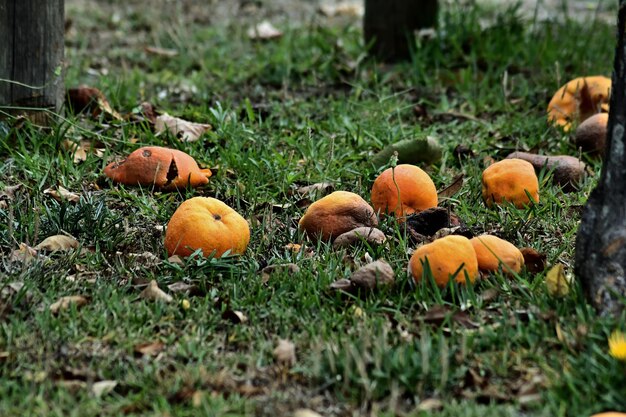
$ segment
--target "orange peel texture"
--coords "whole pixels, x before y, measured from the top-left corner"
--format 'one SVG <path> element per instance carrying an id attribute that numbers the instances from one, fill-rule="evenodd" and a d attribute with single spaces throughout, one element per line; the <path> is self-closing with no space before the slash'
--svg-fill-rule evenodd
<path id="1" fill-rule="evenodd" d="M 401 219 L 408 215 L 438 206 L 438 199 L 436 187 L 428 174 L 417 166 L 402 163 L 394 168 L 388 168 L 379 175 L 374 182 L 371 192 L 371 199 L 374 210 L 378 213 L 392 214 Z"/>
<path id="2" fill-rule="evenodd" d="M 153 186 L 162 190 L 173 190 L 189 186 L 194 187 L 205 185 L 212 174 L 209 169 L 200 169 L 195 161 L 190 155 L 178 150 L 161 147 L 153 146 L 139 148 L 133 152 L 124 160 L 107 165 L 104 170 L 105 175 L 115 182 L 130 185 Z"/>
<path id="3" fill-rule="evenodd" d="M 409 269 L 415 282 L 418 283 L 422 280 L 427 261 L 437 286 L 442 288 L 447 285 L 450 279 L 454 279 L 458 284 L 466 284 L 466 274 L 472 284 L 478 276 L 478 265 L 475 251 L 469 240 L 465 236 L 451 235 L 436 240 L 431 243 L 423 245 L 416 249 L 409 261 Z"/>
<path id="4" fill-rule="evenodd" d="M 548 105 L 548 121 L 552 124 L 562 127 L 566 131 L 570 130 L 573 122 L 579 123 L 585 120 L 594 114 L 604 112 L 608 112 L 611 88 L 611 79 L 603 76 L 589 76 L 576 78 L 570 81 L 560 88 L 553 96 Z"/>
<path id="5" fill-rule="evenodd" d="M 531 204 L 539 202 L 539 183 L 532 163 L 520 159 L 512 158 L 500 161 L 491 165 L 484 170 L 482 176 L 482 195 L 484 200 L 488 207 L 506 202 L 512 203 L 518 208 L 522 208 Z"/>
<path id="6" fill-rule="evenodd" d="M 173 214 L 167 226 L 164 245 L 169 256 L 176 255 L 187 257 L 200 248 L 204 256 L 208 256 L 212 254 L 216 257 L 220 257 L 228 251 L 232 254 L 244 254 L 250 240 L 250 231 L 248 223 L 243 217 L 230 207 L 221 201 L 211 197 L 195 197 L 183 202 Z"/>

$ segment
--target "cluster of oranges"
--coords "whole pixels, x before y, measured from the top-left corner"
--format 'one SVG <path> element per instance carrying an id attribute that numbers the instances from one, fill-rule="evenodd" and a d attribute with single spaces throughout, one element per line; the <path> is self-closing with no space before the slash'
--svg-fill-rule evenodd
<path id="1" fill-rule="evenodd" d="M 318 200 L 309 206 L 299 223 L 299 228 L 311 238 L 332 241 L 340 235 L 360 227 L 377 227 L 379 215 L 393 216 L 402 224 L 408 216 L 438 206 L 438 197 L 435 185 L 429 175 L 417 166 L 403 164 L 385 170 L 374 180 L 370 197 L 371 205 L 358 195 L 348 191 L 336 191 Z M 437 285 L 443 287 L 452 279 L 459 283 L 474 282 L 480 271 L 494 271 L 499 269 L 508 274 L 519 273 L 524 264 L 522 253 L 511 243 L 492 235 L 482 235 L 471 239 L 458 235 L 449 235 L 418 247 L 409 261 L 409 269 L 415 281 L 419 281 L 429 273 Z M 250 240 L 249 225 L 243 217 L 224 203 L 214 198 L 196 197 L 183 202 L 173 214 L 166 230 L 165 247 L 169 255 L 189 256 L 200 249 L 204 255 L 244 254 Z M 181 151 L 158 147 L 145 147 L 137 150 L 122 161 L 109 164 L 103 172 L 116 182 L 132 185 L 144 185 L 169 190 L 206 184 L 212 172 L 207 169 L 200 169 L 193 158 Z M 539 182 L 532 164 L 522 159 L 511 158 L 494 163 L 485 169 L 482 175 L 482 196 L 488 207 L 505 203 L 522 208 L 539 202 Z M 548 107 L 548 118 L 554 124 L 568 131 L 573 123 L 592 117 L 597 113 L 608 110 L 610 79 L 603 77 L 587 77 L 573 80 L 557 92 Z"/>
<path id="2" fill-rule="evenodd" d="M 351 192 L 337 191 L 313 203 L 307 210 L 299 223 L 300 228 L 311 238 L 329 240 L 357 227 L 373 227 L 377 225 L 377 214 L 392 216 L 402 223 L 408 216 L 438 206 L 438 197 L 435 185 L 429 175 L 417 166 L 403 164 L 385 170 L 374 181 L 371 192 L 371 206 L 361 197 Z M 512 244 L 495 236 L 483 235 L 471 239 L 458 235 L 448 235 L 416 249 L 409 262 L 409 269 L 415 281 L 419 281 L 429 272 L 438 286 L 444 287 L 451 278 L 459 283 L 474 282 L 480 271 L 495 271 L 501 268 L 508 273 L 519 273 L 524 263 L 522 253 Z M 487 205 L 512 203 L 519 207 L 538 202 L 538 180 L 531 164 L 523 160 L 507 159 L 489 166 L 483 173 L 483 196 Z"/>

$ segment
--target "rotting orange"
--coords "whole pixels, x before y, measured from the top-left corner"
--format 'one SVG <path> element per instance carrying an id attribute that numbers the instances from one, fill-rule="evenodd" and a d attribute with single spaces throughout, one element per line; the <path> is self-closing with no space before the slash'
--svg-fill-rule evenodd
<path id="1" fill-rule="evenodd" d="M 124 160 L 107 165 L 104 170 L 105 174 L 115 182 L 130 185 L 154 186 L 162 190 L 173 190 L 189 186 L 196 187 L 208 183 L 208 179 L 212 174 L 210 169 L 200 169 L 195 161 L 190 155 L 178 150 L 162 147 L 153 146 L 139 148 L 133 152 Z"/>
<path id="2" fill-rule="evenodd" d="M 604 412 L 602 413 L 596 414 L 590 417 L 626 417 L 626 413 L 618 412 Z"/>
<path id="3" fill-rule="evenodd" d="M 588 118 L 577 127 L 573 140 L 575 145 L 584 152 L 588 152 L 592 155 L 601 156 L 604 154 L 606 143 L 606 138 L 608 127 L 608 113 L 598 113 Z"/>
<path id="4" fill-rule="evenodd" d="M 299 228 L 304 231 L 311 239 L 333 240 L 340 235 L 358 227 L 370 227 L 375 226 L 379 223 L 373 209 L 365 200 L 355 193 L 344 191 L 336 191 L 310 204 L 299 223 Z"/>
<path id="5" fill-rule="evenodd" d="M 522 208 L 531 204 L 531 202 L 539 203 L 539 183 L 533 166 L 531 163 L 521 159 L 511 158 L 494 163 L 484 170 L 482 176 L 482 197 L 489 208 L 494 204 L 501 204 L 505 202 L 511 202 L 518 208 Z"/>
<path id="6" fill-rule="evenodd" d="M 470 241 L 466 237 L 458 235 L 449 235 L 432 242 L 421 246 L 417 248 L 411 257 L 409 263 L 409 269 L 415 282 L 418 283 L 422 280 L 427 263 L 429 267 L 435 282 L 440 287 L 445 287 L 448 283 L 450 279 L 454 279 L 458 284 L 466 284 L 466 276 L 472 284 L 478 276 L 478 266 L 476 253 Z"/>
<path id="7" fill-rule="evenodd" d="M 477 258 L 479 270 L 489 272 L 497 271 L 502 264 L 502 271 L 508 275 L 520 272 L 524 264 L 524 258 L 520 250 L 513 244 L 505 240 L 493 235 L 484 234 L 470 239 L 470 243 L 473 245 Z"/>
<path id="8" fill-rule="evenodd" d="M 437 206 L 438 202 L 437 190 L 430 176 L 419 167 L 408 164 L 402 164 L 392 168 L 388 168 L 379 175 L 374 182 L 371 192 L 371 199 L 374 210 L 378 213 L 394 214 L 397 218 L 402 219 L 411 214 Z"/>
<path id="9" fill-rule="evenodd" d="M 576 78 L 563 85 L 554 95 L 548 105 L 548 120 L 549 122 L 562 127 L 565 131 L 569 131 L 573 122 L 579 123 L 585 120 L 594 114 L 604 112 L 608 112 L 611 88 L 611 79 L 604 76 L 590 76 Z"/>
<path id="10" fill-rule="evenodd" d="M 164 243 L 168 256 L 177 255 L 184 257 L 188 256 L 200 248 L 204 256 L 208 256 L 212 254 L 216 257 L 220 257 L 229 250 L 231 254 L 244 254 L 250 240 L 250 231 L 248 223 L 243 217 L 230 207 L 221 201 L 211 197 L 195 197 L 183 202 L 173 214 L 167 226 Z"/>

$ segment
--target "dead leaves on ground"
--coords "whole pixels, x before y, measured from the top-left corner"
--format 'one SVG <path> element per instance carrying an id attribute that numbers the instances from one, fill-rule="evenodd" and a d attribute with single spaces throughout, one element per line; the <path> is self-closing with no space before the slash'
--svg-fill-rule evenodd
<path id="1" fill-rule="evenodd" d="M 73 307 L 77 309 L 81 308 L 89 303 L 89 299 L 83 296 L 77 295 L 72 296 L 68 296 L 62 297 L 54 303 L 50 305 L 49 309 L 52 314 L 56 315 L 63 311 L 69 310 Z"/>
<path id="2" fill-rule="evenodd" d="M 166 113 L 164 113 L 156 117 L 155 124 L 155 129 L 157 133 L 168 131 L 183 142 L 194 142 L 200 139 L 203 134 L 211 129 L 211 125 L 192 122 L 187 121 L 180 118 L 174 117 Z"/>

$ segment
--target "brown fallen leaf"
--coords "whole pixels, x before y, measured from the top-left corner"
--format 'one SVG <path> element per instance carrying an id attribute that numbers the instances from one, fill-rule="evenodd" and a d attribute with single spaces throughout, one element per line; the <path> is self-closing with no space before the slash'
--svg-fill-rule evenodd
<path id="1" fill-rule="evenodd" d="M 49 195 L 56 200 L 62 202 L 60 201 L 79 202 L 80 200 L 80 195 L 70 191 L 65 188 L 61 186 L 51 187 L 43 191 L 43 194 Z"/>
<path id="2" fill-rule="evenodd" d="M 182 281 L 178 281 L 178 282 L 168 285 L 168 290 L 173 293 L 178 293 L 192 295 L 202 295 L 203 293 L 197 285 L 193 284 L 189 284 Z"/>
<path id="3" fill-rule="evenodd" d="M 62 297 L 57 301 L 55 303 L 51 304 L 49 308 L 51 313 L 55 315 L 62 311 L 70 309 L 71 306 L 75 306 L 77 310 L 78 309 L 88 304 L 88 300 L 86 297 L 78 295 L 79 296 L 68 296 Z"/>
<path id="4" fill-rule="evenodd" d="M 334 190 L 334 185 L 329 182 L 322 182 L 304 186 L 299 187 L 295 190 L 302 195 L 307 195 L 311 193 L 315 195 L 317 199 L 318 198 L 322 197 L 328 194 Z"/>
<path id="5" fill-rule="evenodd" d="M 169 131 L 183 142 L 195 142 L 206 132 L 212 128 L 210 124 L 203 124 L 191 122 L 178 118 L 172 116 L 166 113 L 164 113 L 156 117 L 155 124 L 155 129 L 158 134 L 165 131 Z"/>
<path id="6" fill-rule="evenodd" d="M 10 261 L 15 262 L 20 262 L 26 265 L 30 264 L 30 263 L 36 259 L 38 254 L 37 250 L 29 246 L 24 243 L 19 243 L 19 249 L 13 250 L 10 257 Z"/>
<path id="7" fill-rule="evenodd" d="M 350 278 L 351 283 L 358 288 L 366 290 L 374 290 L 393 285 L 395 281 L 393 268 L 384 260 L 381 259 L 367 264 L 354 272 Z"/>
<path id="8" fill-rule="evenodd" d="M 166 348 L 165 344 L 161 342 L 149 342 L 145 343 L 141 343 L 134 346 L 134 352 L 141 355 L 148 356 L 156 356 Z"/>
<path id="9" fill-rule="evenodd" d="M 79 163 L 86 160 L 88 155 L 92 154 L 99 158 L 101 158 L 104 154 L 104 149 L 96 147 L 91 141 L 83 139 L 78 142 L 73 141 L 69 139 L 65 139 L 61 145 L 67 152 L 71 153 L 74 163 Z"/>
<path id="10" fill-rule="evenodd" d="M 422 401 L 421 401 L 417 407 L 417 410 L 422 411 L 430 412 L 431 411 L 439 410 L 443 408 L 443 403 L 441 400 L 434 398 L 428 398 Z"/>
<path id="11" fill-rule="evenodd" d="M 48 237 L 33 248 L 41 251 L 48 251 L 52 252 L 61 251 L 68 251 L 79 247 L 79 243 L 76 239 L 71 236 L 65 235 L 56 235 Z"/>
<path id="12" fill-rule="evenodd" d="M 169 49 L 157 47 L 148 46 L 144 48 L 145 52 L 155 55 L 167 57 L 174 57 L 178 55 L 178 51 L 174 49 Z"/>
<path id="13" fill-rule="evenodd" d="M 16 184 L 18 185 L 10 186 L 6 186 L 0 194 L 0 209 L 3 209 L 7 207 L 9 202 L 10 202 L 14 200 L 16 191 L 19 190 L 22 186 L 22 184 Z"/>
<path id="14" fill-rule="evenodd" d="M 441 199 L 450 198 L 456 194 L 462 187 L 464 182 L 464 174 L 460 174 L 447 186 L 442 189 L 443 190 L 438 191 L 438 197 L 441 201 Z"/>
<path id="15" fill-rule="evenodd" d="M 268 282 L 272 274 L 277 273 L 287 272 L 291 275 L 298 273 L 300 270 L 299 266 L 293 263 L 286 263 L 288 264 L 283 264 L 269 265 L 262 269 L 261 273 L 262 277 L 262 282 L 264 283 Z"/>
<path id="16" fill-rule="evenodd" d="M 333 243 L 333 248 L 339 248 L 352 246 L 364 242 L 368 243 L 372 246 L 376 246 L 384 244 L 387 239 L 385 235 L 380 229 L 372 227 L 358 227 L 354 229 L 338 236 Z"/>
<path id="17" fill-rule="evenodd" d="M 294 412 L 293 417 L 323 417 L 322 415 L 312 410 L 308 409 L 299 409 Z"/>
<path id="18" fill-rule="evenodd" d="M 139 296 L 144 299 L 149 300 L 158 301 L 162 301 L 168 303 L 174 300 L 173 298 L 158 287 L 156 280 L 152 280 L 145 289 L 141 292 Z"/>
<path id="19" fill-rule="evenodd" d="M 443 305 L 434 305 L 426 312 L 422 318 L 425 323 L 431 324 L 437 326 L 441 326 L 446 320 L 448 317 L 450 322 L 454 322 L 466 328 L 478 328 L 480 325 L 472 321 L 467 312 L 463 311 L 453 311 L 450 307 Z"/>
<path id="20" fill-rule="evenodd" d="M 247 32 L 248 37 L 253 40 L 268 40 L 275 39 L 280 37 L 284 34 L 272 25 L 269 21 L 265 20 L 258 24 L 253 27 L 249 28 Z"/>
<path id="21" fill-rule="evenodd" d="M 113 109 L 103 93 L 99 89 L 83 85 L 76 88 L 72 88 L 68 89 L 67 96 L 70 106 L 74 112 L 79 113 L 85 111 L 91 111 L 92 116 L 96 117 L 103 113 L 108 117 L 112 119 L 119 120 L 123 119 L 120 114 Z"/>
<path id="22" fill-rule="evenodd" d="M 278 343 L 273 352 L 274 358 L 278 364 L 287 366 L 291 366 L 295 365 L 296 361 L 295 345 L 291 341 L 283 339 L 279 339 Z"/>
<path id="23" fill-rule="evenodd" d="M 528 247 L 520 248 L 520 250 L 524 259 L 524 264 L 527 270 L 532 273 L 539 273 L 544 271 L 546 267 L 546 262 L 547 256 L 544 254 L 539 252 L 532 248 Z"/>
<path id="24" fill-rule="evenodd" d="M 359 18 L 364 15 L 364 8 L 362 2 L 350 1 L 342 1 L 337 3 L 331 3 L 323 4 L 319 7 L 319 11 L 324 15 L 328 17 L 335 17 L 344 16 L 348 17 Z"/>
<path id="25" fill-rule="evenodd" d="M 103 380 L 94 383 L 91 388 L 91 392 L 97 399 L 113 391 L 114 388 L 118 385 L 118 381 L 114 380 Z"/>
<path id="26" fill-rule="evenodd" d="M 229 321 L 234 324 L 242 324 L 247 322 L 248 320 L 247 316 L 240 311 L 234 310 L 225 310 L 222 315 L 222 319 L 228 320 Z"/>

